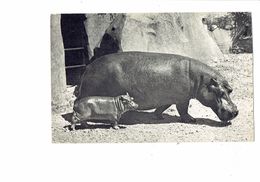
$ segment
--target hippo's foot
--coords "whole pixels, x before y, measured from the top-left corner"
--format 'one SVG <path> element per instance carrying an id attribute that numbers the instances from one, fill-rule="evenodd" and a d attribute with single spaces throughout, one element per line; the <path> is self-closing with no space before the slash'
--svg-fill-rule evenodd
<path id="1" fill-rule="evenodd" d="M 77 124 L 73 123 L 75 124 L 71 124 L 71 131 L 74 131 L 75 129 L 75 125 Z"/>
<path id="2" fill-rule="evenodd" d="M 188 114 L 184 114 L 186 115 L 182 115 L 181 118 L 181 122 L 188 123 L 195 123 L 196 121 L 197 120 Z"/>
<path id="3" fill-rule="evenodd" d="M 70 128 L 71 126 L 69 124 L 68 126 L 64 126 L 63 129 L 63 131 L 68 132 L 72 129 Z"/>
<path id="4" fill-rule="evenodd" d="M 120 129 L 119 125 L 113 125 L 112 128 L 116 130 Z"/>

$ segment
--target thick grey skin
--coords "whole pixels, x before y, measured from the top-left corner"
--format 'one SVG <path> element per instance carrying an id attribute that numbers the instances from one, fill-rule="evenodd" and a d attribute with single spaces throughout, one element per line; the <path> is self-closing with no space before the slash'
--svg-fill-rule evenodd
<path id="1" fill-rule="evenodd" d="M 123 95 L 116 97 L 103 97 L 97 96 L 85 97 L 74 102 L 72 121 L 71 128 L 73 130 L 75 130 L 75 124 L 85 120 L 89 121 L 94 120 L 108 120 L 113 122 L 113 128 L 115 129 L 119 129 L 118 122 L 120 119 L 122 114 L 130 110 L 134 110 L 137 109 L 138 105 L 134 102 L 132 97 L 131 97 L 127 94 L 128 95 Z"/>
<path id="2" fill-rule="evenodd" d="M 179 55 L 155 53 L 137 52 L 123 52 L 102 56 L 86 67 L 86 70 L 81 79 L 81 83 L 75 92 L 78 99 L 88 96 L 100 95 L 101 96 L 116 96 L 121 94 L 127 92 L 134 98 L 136 103 L 139 105 L 138 109 L 143 110 L 157 108 L 155 114 L 158 119 L 162 119 L 162 112 L 173 104 L 176 104 L 177 109 L 183 122 L 193 122 L 196 120 L 188 114 L 189 99 L 196 98 L 204 105 L 211 108 L 222 121 L 226 122 L 234 118 L 238 113 L 237 107 L 231 100 L 229 96 L 232 90 L 227 81 L 217 71 L 197 60 Z M 224 103 L 222 97 L 214 90 L 219 89 L 225 93 Z M 209 89 L 212 84 L 213 79 L 215 84 L 214 89 Z"/>

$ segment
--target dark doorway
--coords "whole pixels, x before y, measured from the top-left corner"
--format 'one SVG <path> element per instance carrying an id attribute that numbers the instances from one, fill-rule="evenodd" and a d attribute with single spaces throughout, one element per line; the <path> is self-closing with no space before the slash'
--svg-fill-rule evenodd
<path id="1" fill-rule="evenodd" d="M 84 22 L 86 18 L 87 17 L 83 14 L 62 14 L 61 17 L 61 29 L 63 38 L 65 57 L 66 75 L 67 85 L 75 85 L 79 83 L 81 74 L 84 72 L 86 64 L 90 63 L 89 62 L 88 51 L 88 38 L 85 29 Z"/>

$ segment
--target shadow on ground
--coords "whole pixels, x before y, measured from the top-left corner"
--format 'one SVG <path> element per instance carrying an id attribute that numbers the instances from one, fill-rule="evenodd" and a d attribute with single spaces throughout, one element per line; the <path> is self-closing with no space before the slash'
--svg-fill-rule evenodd
<path id="1" fill-rule="evenodd" d="M 224 127 L 229 125 L 232 123 L 226 123 L 226 124 L 211 119 L 203 118 L 196 118 L 196 122 L 192 123 L 188 123 L 182 122 L 178 116 L 174 116 L 167 114 L 163 114 L 163 119 L 158 120 L 153 113 L 149 112 L 139 111 L 130 111 L 126 113 L 121 117 L 119 124 L 124 125 L 148 124 L 159 124 L 180 123 L 196 125 L 205 125 L 213 127 Z M 76 125 L 76 130 L 85 129 L 107 129 L 111 128 L 111 123 L 108 121 L 92 121 L 90 122 L 94 124 L 90 124 L 83 121 L 81 125 Z M 66 113 L 68 114 L 63 114 L 62 117 L 67 121 L 71 123 L 71 121 L 72 113 Z M 64 127 L 66 128 L 70 128 L 69 125 Z M 122 126 L 121 126 L 121 128 L 126 128 Z"/>
<path id="2" fill-rule="evenodd" d="M 229 123 L 225 124 L 221 122 L 216 121 L 211 119 L 203 118 L 196 118 L 196 122 L 192 123 L 186 123 L 181 121 L 179 116 L 174 116 L 167 114 L 163 114 L 163 118 L 165 119 L 158 120 L 153 113 L 149 112 L 139 111 L 129 111 L 123 115 L 120 121 L 120 124 L 128 125 L 143 124 L 157 124 L 176 123 L 182 123 L 196 125 L 207 125 L 213 127 L 223 127 L 231 124 Z"/>

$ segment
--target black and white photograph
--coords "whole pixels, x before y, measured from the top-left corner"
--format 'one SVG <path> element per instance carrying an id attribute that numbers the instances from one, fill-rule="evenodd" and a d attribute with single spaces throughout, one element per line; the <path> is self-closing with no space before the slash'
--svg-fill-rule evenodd
<path id="1" fill-rule="evenodd" d="M 260 1 L 252 0 L 180 0 L 72 0 L 60 1 L 46 0 L 42 1 L 25 0 L 21 1 L 1 1 L 1 55 L 1 120 L 0 181 L 7 182 L 25 181 L 30 182 L 60 182 L 159 182 L 250 182 L 259 181 L 260 145 L 259 105 L 260 51 Z"/>
<path id="2" fill-rule="evenodd" d="M 51 51 L 51 101 L 52 123 L 51 127 L 53 143 L 123 143 L 188 142 L 243 142 L 254 141 L 253 94 L 253 47 L 252 12 L 162 12 L 160 13 L 63 13 L 50 15 Z"/>

